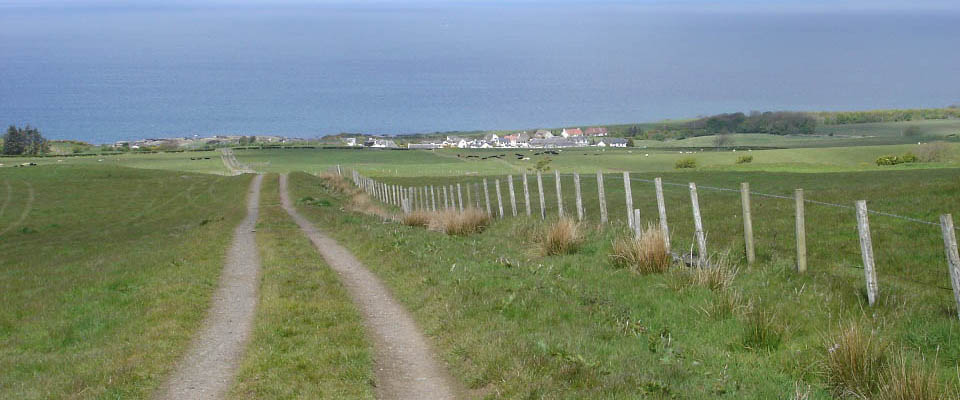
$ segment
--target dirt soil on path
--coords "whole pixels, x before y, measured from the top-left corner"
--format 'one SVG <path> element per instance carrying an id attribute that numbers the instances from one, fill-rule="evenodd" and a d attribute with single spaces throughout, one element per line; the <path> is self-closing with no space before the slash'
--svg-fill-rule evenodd
<path id="1" fill-rule="evenodd" d="M 233 242 L 228 252 L 219 287 L 213 296 L 210 311 L 184 358 L 159 392 L 157 398 L 182 400 L 193 399 L 222 399 L 233 384 L 235 372 L 251 333 L 258 297 L 260 262 L 255 239 L 255 225 L 258 217 L 260 188 L 263 176 L 258 174 L 251 183 L 247 197 L 247 216 L 235 230 Z"/>
<path id="2" fill-rule="evenodd" d="M 287 175 L 280 175 L 280 190 L 283 207 L 300 227 L 319 251 L 328 264 L 336 271 L 363 315 L 368 334 L 374 342 L 375 352 L 375 369 L 377 384 L 377 398 L 382 399 L 452 399 L 460 397 L 460 391 L 443 366 L 436 359 L 428 342 L 419 330 L 409 313 L 393 298 L 389 289 L 344 247 L 318 230 L 295 210 L 287 192 Z"/>

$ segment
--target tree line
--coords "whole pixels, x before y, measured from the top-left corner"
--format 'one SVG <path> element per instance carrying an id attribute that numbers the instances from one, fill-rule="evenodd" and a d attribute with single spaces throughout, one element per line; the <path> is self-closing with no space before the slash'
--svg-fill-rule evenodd
<path id="1" fill-rule="evenodd" d="M 37 155 L 49 152 L 50 148 L 49 143 L 41 134 L 38 129 L 27 125 L 22 128 L 11 125 L 3 136 L 2 154 L 7 155 Z"/>
<path id="2" fill-rule="evenodd" d="M 960 108 L 953 106 L 945 108 L 925 109 L 903 109 L 860 111 L 828 112 L 821 112 L 817 114 L 824 124 L 831 125 L 865 123 L 915 121 L 920 120 L 960 118 Z"/>

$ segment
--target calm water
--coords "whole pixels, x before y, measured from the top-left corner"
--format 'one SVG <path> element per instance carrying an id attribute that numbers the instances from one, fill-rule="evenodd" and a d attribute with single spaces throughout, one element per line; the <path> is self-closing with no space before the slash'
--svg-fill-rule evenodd
<path id="1" fill-rule="evenodd" d="M 53 138 L 77 138 L 100 143 L 129 138 L 220 133 L 273 134 L 308 137 L 339 132 L 403 133 L 448 130 L 549 127 L 657 120 L 723 112 L 758 110 L 816 110 L 943 106 L 960 102 L 960 11 L 787 11 L 714 8 L 710 11 L 625 4 L 542 3 L 519 5 L 420 4 L 289 6 L 271 9 L 254 6 L 160 7 L 25 7 L 0 1 L 0 125 L 31 123 Z"/>

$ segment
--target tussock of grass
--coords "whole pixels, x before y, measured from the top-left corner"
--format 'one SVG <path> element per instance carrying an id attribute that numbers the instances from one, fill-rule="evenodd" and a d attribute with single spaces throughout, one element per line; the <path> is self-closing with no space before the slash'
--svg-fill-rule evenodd
<path id="1" fill-rule="evenodd" d="M 744 299 L 742 293 L 738 290 L 729 289 L 718 292 L 708 307 L 703 309 L 706 315 L 717 320 L 721 320 L 735 315 L 744 314 L 752 309 L 752 304 Z"/>
<path id="2" fill-rule="evenodd" d="M 462 212 L 451 209 L 434 213 L 429 225 L 429 229 L 452 235 L 456 235 L 463 236 L 481 232 L 490 224 L 490 216 L 478 209 L 474 208 L 469 208 Z"/>
<path id="3" fill-rule="evenodd" d="M 777 319 L 775 313 L 768 309 L 762 304 L 758 303 L 752 307 L 747 314 L 747 318 L 744 338 L 743 343 L 746 348 L 754 350 L 769 349 L 776 349 L 780 344 L 785 330 L 783 326 Z"/>
<path id="4" fill-rule="evenodd" d="M 643 274 L 656 273 L 662 273 L 668 270 L 672 261 L 672 257 L 667 248 L 664 234 L 661 230 L 651 224 L 642 233 L 641 237 L 626 237 L 615 240 L 613 244 L 613 250 L 610 256 L 615 265 L 622 268 L 629 268 L 635 272 Z"/>
<path id="5" fill-rule="evenodd" d="M 328 173 L 322 173 L 318 175 L 322 180 L 324 188 L 336 194 L 349 194 L 357 191 L 357 188 L 349 181 L 343 177 L 336 174 Z"/>
<path id="6" fill-rule="evenodd" d="M 726 256 L 716 256 L 708 263 L 709 267 L 688 267 L 677 269 L 674 275 L 678 288 L 690 286 L 699 286 L 707 288 L 714 291 L 721 291 L 726 289 L 732 284 L 738 273 L 738 268 L 730 263 Z"/>
<path id="7" fill-rule="evenodd" d="M 548 255 L 570 254 L 577 250 L 582 240 L 579 224 L 572 219 L 564 217 L 549 226 L 540 244 L 543 254 Z"/>
<path id="8" fill-rule="evenodd" d="M 839 396 L 850 396 L 860 398 L 869 398 L 880 389 L 880 381 L 886 361 L 886 345 L 872 332 L 868 332 L 858 325 L 851 324 L 841 330 L 840 334 L 828 345 L 827 355 L 825 364 L 827 380 L 834 393 Z"/>
<path id="9" fill-rule="evenodd" d="M 890 359 L 886 366 L 886 372 L 881 380 L 882 388 L 876 399 L 885 400 L 944 400 L 950 398 L 956 398 L 956 392 L 952 395 L 939 383 L 936 373 L 932 368 L 928 368 L 925 364 L 911 360 L 904 352 L 900 351 Z"/>
<path id="10" fill-rule="evenodd" d="M 419 210 L 402 215 L 401 222 L 405 225 L 415 227 L 428 227 L 430 224 L 432 218 L 432 214 L 430 212 Z"/>

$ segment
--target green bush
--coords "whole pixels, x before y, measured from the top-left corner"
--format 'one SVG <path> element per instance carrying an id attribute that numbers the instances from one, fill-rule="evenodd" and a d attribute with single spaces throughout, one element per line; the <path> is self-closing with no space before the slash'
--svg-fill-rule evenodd
<path id="1" fill-rule="evenodd" d="M 914 163 L 919 161 L 918 157 L 911 153 L 907 153 L 901 156 L 890 155 L 886 155 L 879 157 L 876 161 L 877 166 L 894 165 L 905 163 Z"/>
<path id="2" fill-rule="evenodd" d="M 736 162 L 738 164 L 752 163 L 753 159 L 752 155 L 743 155 L 739 157 L 738 158 Z"/>
<path id="3" fill-rule="evenodd" d="M 677 169 L 692 168 L 696 168 L 697 164 L 695 159 L 691 158 L 682 158 L 684 159 L 679 159 L 675 164 L 675 168 Z"/>

